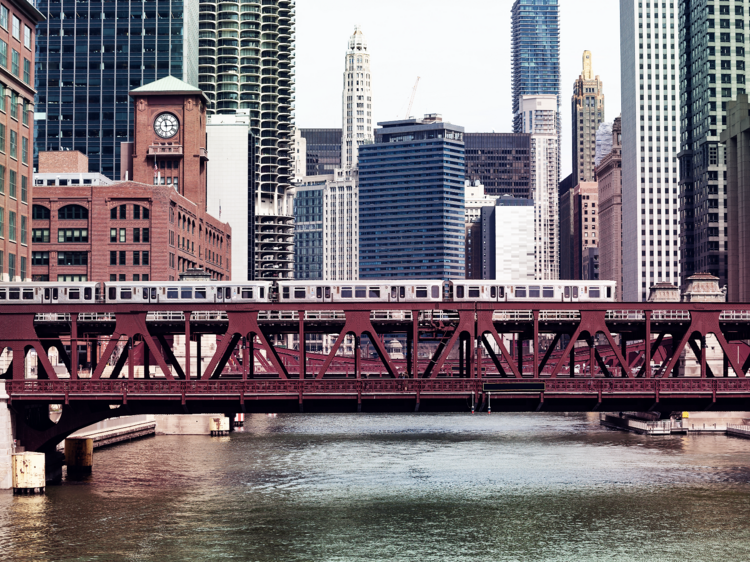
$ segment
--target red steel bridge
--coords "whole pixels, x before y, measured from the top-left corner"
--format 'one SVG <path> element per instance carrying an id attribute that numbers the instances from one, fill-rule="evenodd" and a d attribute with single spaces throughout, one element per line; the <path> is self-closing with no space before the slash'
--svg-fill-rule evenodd
<path id="1" fill-rule="evenodd" d="M 195 305 L 117 304 L 21 306 L 4 304 L 0 309 L 0 351 L 12 359 L 2 377 L 17 421 L 17 436 L 28 451 L 51 448 L 72 431 L 108 417 L 142 413 L 385 412 L 485 411 L 490 403 L 496 411 L 605 411 L 750 410 L 750 345 L 750 305 L 715 303 L 448 303 Z M 337 335 L 329 354 L 314 354 L 293 347 L 310 334 Z M 685 349 L 700 366 L 694 376 L 685 376 L 680 366 Z M 403 357 L 390 357 L 386 342 L 397 337 L 403 342 Z M 215 351 L 211 357 L 201 357 L 201 338 L 215 338 Z M 63 414 L 56 425 L 49 420 L 49 404 L 63 404 Z M 347 336 L 353 339 L 356 352 L 349 358 L 338 353 Z M 720 360 L 709 361 L 706 338 L 718 344 Z M 66 372 L 54 368 L 48 355 L 55 347 Z M 36 378 L 28 378 L 32 359 Z M 184 343 L 176 350 L 175 336 Z"/>

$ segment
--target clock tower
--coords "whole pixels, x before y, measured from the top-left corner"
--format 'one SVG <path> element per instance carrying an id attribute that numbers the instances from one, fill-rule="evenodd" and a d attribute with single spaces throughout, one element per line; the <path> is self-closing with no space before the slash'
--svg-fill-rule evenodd
<path id="1" fill-rule="evenodd" d="M 134 101 L 134 142 L 123 145 L 123 178 L 126 171 L 133 182 L 170 186 L 177 192 L 197 205 L 202 212 L 206 210 L 206 166 L 208 159 L 206 147 L 206 104 L 208 100 L 202 91 L 174 77 L 170 76 L 130 91 L 130 95 Z"/>

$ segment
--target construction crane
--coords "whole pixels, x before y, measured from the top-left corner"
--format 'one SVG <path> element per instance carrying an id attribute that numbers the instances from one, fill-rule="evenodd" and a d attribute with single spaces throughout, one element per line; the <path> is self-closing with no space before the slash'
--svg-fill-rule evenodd
<path id="1" fill-rule="evenodd" d="M 418 76 L 414 85 L 410 100 L 405 117 L 405 119 L 409 119 L 414 101 L 418 86 L 421 77 Z"/>

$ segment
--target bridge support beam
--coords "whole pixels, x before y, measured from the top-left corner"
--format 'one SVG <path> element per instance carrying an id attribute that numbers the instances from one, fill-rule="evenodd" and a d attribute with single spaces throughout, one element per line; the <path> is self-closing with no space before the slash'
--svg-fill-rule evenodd
<path id="1" fill-rule="evenodd" d="M 6 383 L 0 380 L 0 490 L 8 490 L 12 488 L 12 456 L 14 449 L 13 424 L 14 426 L 13 414 L 8 406 L 9 397 L 5 389 Z"/>

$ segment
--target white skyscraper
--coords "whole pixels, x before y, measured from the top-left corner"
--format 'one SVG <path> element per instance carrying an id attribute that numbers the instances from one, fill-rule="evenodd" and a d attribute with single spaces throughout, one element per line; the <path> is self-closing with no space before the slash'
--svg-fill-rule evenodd
<path id="1" fill-rule="evenodd" d="M 679 283 L 679 231 L 678 172 L 677 155 L 680 149 L 680 107 L 678 33 L 678 11 L 676 3 L 644 2 L 637 0 L 620 0 L 622 112 L 622 194 L 623 296 L 625 302 L 646 301 L 651 286 L 660 281 Z"/>
<path id="2" fill-rule="evenodd" d="M 372 96 L 370 66 L 370 59 L 366 41 L 360 27 L 355 25 L 355 30 L 349 41 L 349 46 L 345 59 L 344 83 L 342 103 L 342 152 L 341 165 L 344 170 L 356 168 L 358 159 L 358 146 L 364 142 L 373 140 Z"/>
<path id="3" fill-rule="evenodd" d="M 555 280 L 559 278 L 559 202 L 558 195 L 559 173 L 559 144 L 557 102 L 557 95 L 526 95 L 521 97 L 519 107 L 522 117 L 522 132 L 531 134 L 531 171 L 534 208 L 536 280 Z"/>

